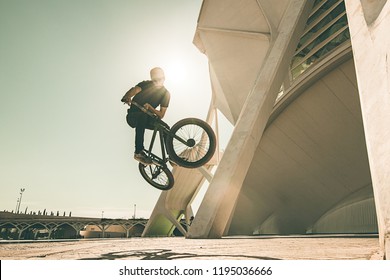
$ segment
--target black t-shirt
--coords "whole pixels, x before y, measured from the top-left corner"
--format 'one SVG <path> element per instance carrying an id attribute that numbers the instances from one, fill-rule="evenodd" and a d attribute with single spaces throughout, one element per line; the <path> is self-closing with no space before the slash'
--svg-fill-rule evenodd
<path id="1" fill-rule="evenodd" d="M 156 108 L 160 105 L 162 107 L 168 107 L 170 100 L 170 94 L 165 87 L 160 88 L 156 88 L 151 80 L 147 81 L 140 82 L 137 86 L 141 88 L 141 91 L 132 98 L 133 101 L 142 106 L 147 103 Z M 131 112 L 136 112 L 141 111 L 135 106 L 131 106 L 129 110 Z"/>

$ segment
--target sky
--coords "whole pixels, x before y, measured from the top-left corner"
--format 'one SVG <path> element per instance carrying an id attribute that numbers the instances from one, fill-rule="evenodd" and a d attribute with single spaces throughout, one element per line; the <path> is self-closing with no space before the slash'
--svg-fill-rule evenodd
<path id="1" fill-rule="evenodd" d="M 149 70 L 158 65 L 166 71 L 166 88 L 171 92 L 171 103 L 164 119 L 170 125 L 185 117 L 206 118 L 211 97 L 207 57 L 192 44 L 202 0 L 24 0 L 0 0 L 0 210 L 15 211 L 21 188 L 25 188 L 19 211 L 47 211 L 72 212 L 72 216 L 115 218 L 149 217 L 161 192 L 144 181 L 138 171 L 138 163 L 133 159 L 134 145 L 134 132 L 125 121 L 127 106 L 119 102 L 125 92 L 140 81 L 149 79 Z"/>

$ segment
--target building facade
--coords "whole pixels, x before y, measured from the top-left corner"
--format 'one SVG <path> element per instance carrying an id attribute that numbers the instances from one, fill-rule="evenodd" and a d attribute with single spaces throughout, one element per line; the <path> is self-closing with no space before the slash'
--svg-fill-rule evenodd
<path id="1" fill-rule="evenodd" d="M 194 43 L 208 58 L 213 95 L 210 111 L 219 110 L 234 126 L 233 134 L 213 174 L 198 170 L 210 180 L 209 187 L 189 229 L 183 233 L 189 238 L 219 238 L 225 235 L 248 234 L 364 233 L 378 233 L 383 255 L 389 254 L 390 214 L 390 147 L 389 136 L 390 116 L 389 59 L 390 42 L 387 30 L 390 25 L 390 1 L 318 0 L 283 0 L 279 1 L 259 0 L 204 0 L 199 17 Z M 173 189 L 161 197 L 150 220 L 150 228 L 163 218 L 173 225 L 180 216 L 191 214 L 190 205 L 199 188 L 196 184 L 190 193 Z M 170 196 L 185 200 L 184 204 L 174 206 Z"/>

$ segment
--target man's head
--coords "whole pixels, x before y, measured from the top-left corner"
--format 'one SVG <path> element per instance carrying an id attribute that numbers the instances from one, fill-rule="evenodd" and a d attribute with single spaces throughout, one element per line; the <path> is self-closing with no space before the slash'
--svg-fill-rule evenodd
<path id="1" fill-rule="evenodd" d="M 164 86 L 165 78 L 164 72 L 160 67 L 156 67 L 150 70 L 150 75 L 151 79 L 156 87 L 162 87 Z"/>

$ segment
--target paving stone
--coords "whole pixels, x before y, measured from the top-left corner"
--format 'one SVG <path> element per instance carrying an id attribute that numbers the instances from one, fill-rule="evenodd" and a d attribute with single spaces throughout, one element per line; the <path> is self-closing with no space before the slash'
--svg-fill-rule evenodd
<path id="1" fill-rule="evenodd" d="M 379 243 L 377 235 L 373 236 L 273 236 L 251 237 L 242 236 L 233 238 L 211 239 L 186 239 L 182 237 L 144 238 L 114 239 L 90 239 L 55 241 L 11 242 L 0 242 L 0 260 L 27 260 L 32 259 L 55 260 L 80 260 L 84 259 L 93 260 L 173 260 L 202 259 L 219 259 L 226 260 L 230 259 L 251 260 L 258 259 L 267 260 L 366 260 L 383 258 L 379 252 Z"/>

